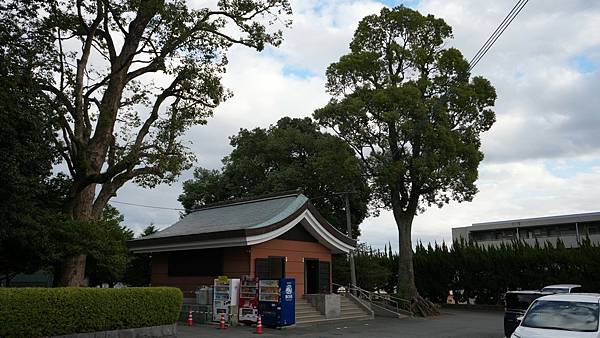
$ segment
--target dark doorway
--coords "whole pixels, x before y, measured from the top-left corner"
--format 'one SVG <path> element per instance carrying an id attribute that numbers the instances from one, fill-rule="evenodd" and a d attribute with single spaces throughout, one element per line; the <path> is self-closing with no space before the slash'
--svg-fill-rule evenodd
<path id="1" fill-rule="evenodd" d="M 305 294 L 315 294 L 319 293 L 319 260 L 315 259 L 305 259 Z"/>

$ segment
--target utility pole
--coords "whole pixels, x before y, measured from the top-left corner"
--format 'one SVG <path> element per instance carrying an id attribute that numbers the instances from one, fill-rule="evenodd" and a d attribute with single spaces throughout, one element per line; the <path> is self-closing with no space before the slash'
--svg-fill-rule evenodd
<path id="1" fill-rule="evenodd" d="M 345 204 L 347 224 L 347 234 L 350 239 L 352 239 L 352 229 L 350 209 L 349 194 L 351 192 L 345 192 Z M 353 252 L 351 249 L 349 253 L 349 258 L 351 277 L 351 281 L 352 287 L 356 287 L 356 275 L 354 259 Z"/>

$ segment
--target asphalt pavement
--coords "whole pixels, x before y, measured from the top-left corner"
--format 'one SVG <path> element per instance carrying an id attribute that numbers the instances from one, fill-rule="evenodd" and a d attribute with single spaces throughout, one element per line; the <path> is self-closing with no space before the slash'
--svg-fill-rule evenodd
<path id="1" fill-rule="evenodd" d="M 337 337 L 341 336 L 350 338 L 367 337 L 385 338 L 390 337 L 411 337 L 420 338 L 431 337 L 454 338 L 503 338 L 503 313 L 498 311 L 482 311 L 478 312 L 463 310 L 445 310 L 441 316 L 426 318 L 394 319 L 390 318 L 377 318 L 373 320 L 339 322 L 303 327 L 293 327 L 282 329 L 273 329 L 265 328 L 263 337 L 276 337 L 280 336 L 293 337 L 318 338 Z M 234 337 L 238 338 L 247 337 L 258 337 L 254 332 L 254 327 L 231 327 L 225 330 L 218 330 L 216 325 L 200 325 L 189 327 L 181 325 L 178 329 L 178 337 L 184 338 L 199 337 Z"/>

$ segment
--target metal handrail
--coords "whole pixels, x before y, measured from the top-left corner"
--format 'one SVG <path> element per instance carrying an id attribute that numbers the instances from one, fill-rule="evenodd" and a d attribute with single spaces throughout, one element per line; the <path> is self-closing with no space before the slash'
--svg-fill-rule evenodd
<path id="1" fill-rule="evenodd" d="M 408 313 L 412 316 L 413 314 L 411 308 L 411 302 L 408 300 L 386 294 L 387 295 L 382 295 L 374 292 L 365 290 L 355 285 L 349 284 L 351 285 L 344 286 L 336 283 L 332 283 L 332 285 L 345 288 L 346 292 L 349 292 L 353 294 L 358 298 L 366 300 L 371 303 L 379 304 L 381 306 L 382 301 L 385 309 L 391 307 L 397 313 L 403 312 Z"/>

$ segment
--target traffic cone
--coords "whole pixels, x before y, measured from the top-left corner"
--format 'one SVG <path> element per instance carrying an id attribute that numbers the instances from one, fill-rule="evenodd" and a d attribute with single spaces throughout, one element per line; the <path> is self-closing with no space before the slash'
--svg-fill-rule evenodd
<path id="1" fill-rule="evenodd" d="M 263 329 L 262 325 L 261 316 L 259 315 L 257 319 L 256 331 L 254 332 L 257 334 L 263 334 Z"/>
<path id="2" fill-rule="evenodd" d="M 192 325 L 193 327 L 193 320 L 192 311 L 190 310 L 188 315 L 187 324 L 187 325 L 191 327 Z"/>
<path id="3" fill-rule="evenodd" d="M 226 329 L 224 315 L 222 312 L 219 325 L 219 329 L 222 330 Z"/>

